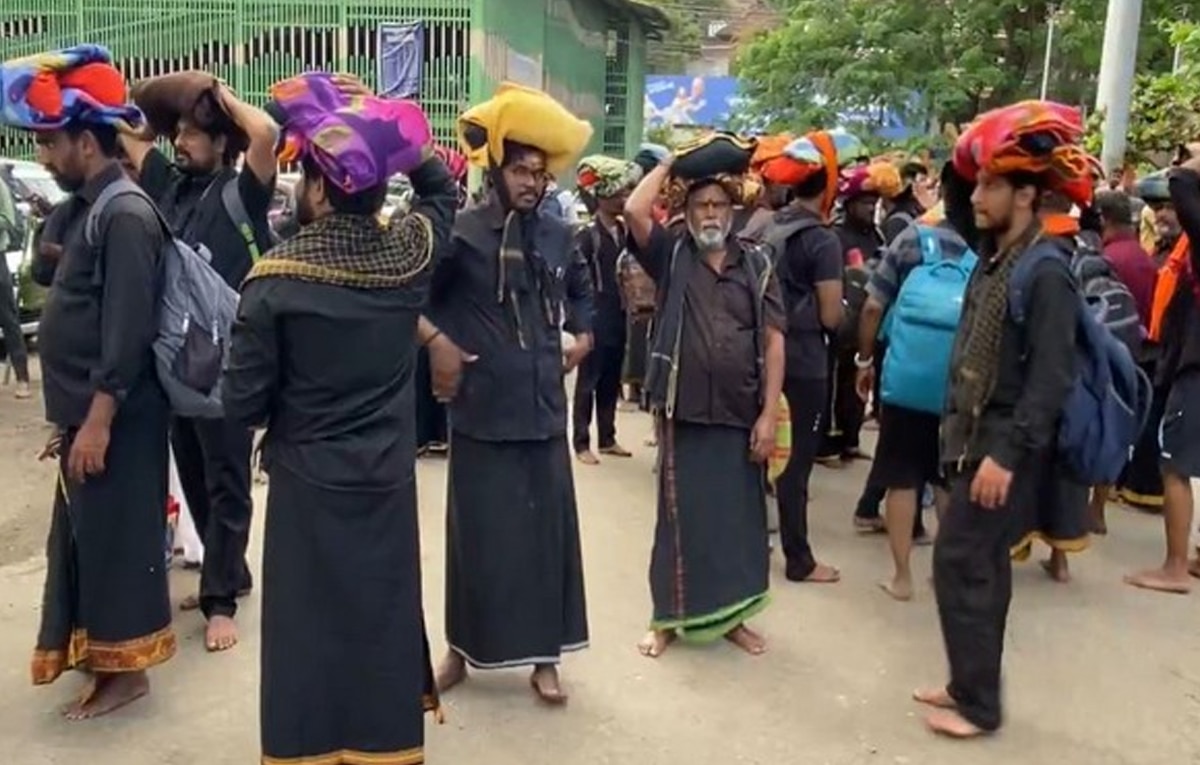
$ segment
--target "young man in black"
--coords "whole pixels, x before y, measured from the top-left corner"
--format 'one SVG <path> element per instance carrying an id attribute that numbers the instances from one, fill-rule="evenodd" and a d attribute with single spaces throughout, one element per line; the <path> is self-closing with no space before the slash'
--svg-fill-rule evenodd
<path id="1" fill-rule="evenodd" d="M 256 257 L 271 246 L 267 214 L 275 186 L 277 125 L 266 113 L 239 100 L 226 86 L 208 77 L 208 89 L 198 90 L 192 110 L 179 114 L 171 126 L 176 156 L 174 166 L 151 143 L 125 138 L 124 146 L 142 187 L 154 199 L 178 235 L 186 241 L 205 246 L 213 256 L 212 264 L 231 287 L 240 288 Z M 172 423 L 172 445 L 183 489 L 205 549 L 199 596 L 186 598 L 180 606 L 185 610 L 200 608 L 208 622 L 205 641 L 208 651 L 224 651 L 237 644 L 236 599 L 251 589 L 251 577 L 245 558 L 251 522 L 251 470 L 252 432 L 227 420 L 175 418 Z M 134 87 L 134 100 L 147 104 L 161 88 L 193 89 L 199 72 L 160 77 Z M 244 158 L 241 171 L 234 167 L 239 155 Z"/>
<path id="2" fill-rule="evenodd" d="M 949 664 L 949 684 L 915 692 L 915 700 L 934 707 L 926 722 L 935 733 L 967 739 L 997 730 L 1001 724 L 1001 668 L 1006 619 L 1012 592 L 1011 545 L 1017 540 L 1024 510 L 1059 501 L 1080 509 L 1087 503 L 1087 487 L 1058 479 L 1063 472 L 1056 459 L 1057 423 L 1075 374 L 1075 317 L 1080 299 L 1065 260 L 1044 260 L 1032 270 L 1022 324 L 1018 324 L 1009 305 L 1010 278 L 1018 261 L 1044 242 L 1037 205 L 1050 184 L 1050 158 L 1023 155 L 1015 141 L 978 152 L 991 159 L 1006 150 L 1004 173 L 993 171 L 992 159 L 975 168 L 976 188 L 972 196 L 976 225 L 980 230 L 980 261 L 969 284 L 951 363 L 946 410 L 942 425 L 941 458 L 948 481 L 949 505 L 940 527 L 933 562 L 934 585 Z M 1044 142 L 1064 141 L 1053 157 L 1064 156 L 1077 147 L 1047 131 Z"/>

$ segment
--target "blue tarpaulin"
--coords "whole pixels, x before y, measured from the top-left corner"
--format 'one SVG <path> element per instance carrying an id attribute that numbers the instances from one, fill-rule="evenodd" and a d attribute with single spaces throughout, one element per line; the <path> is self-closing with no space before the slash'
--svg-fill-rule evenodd
<path id="1" fill-rule="evenodd" d="M 424 29 L 420 22 L 408 23 L 382 23 L 378 29 L 378 91 L 380 95 L 393 98 L 413 98 L 419 94 L 423 67 Z"/>

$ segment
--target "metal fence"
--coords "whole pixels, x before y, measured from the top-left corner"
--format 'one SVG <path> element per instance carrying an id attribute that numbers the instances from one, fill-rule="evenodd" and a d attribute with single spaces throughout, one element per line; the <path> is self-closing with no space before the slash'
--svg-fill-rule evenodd
<path id="1" fill-rule="evenodd" d="M 589 150 L 625 154 L 641 140 L 645 31 L 621 10 L 621 0 L 1 0 L 0 5 L 0 60 L 87 42 L 106 45 L 129 81 L 187 69 L 206 70 L 226 80 L 237 92 L 255 104 L 264 102 L 270 84 L 303 71 L 318 69 L 351 72 L 376 87 L 380 24 L 419 21 L 424 25 L 423 71 L 420 96 L 440 141 L 453 142 L 455 117 L 471 104 L 487 97 L 500 80 L 514 79 L 546 89 L 596 126 L 595 140 Z M 34 148 L 27 136 L 0 128 L 0 157 L 29 158 Z"/>

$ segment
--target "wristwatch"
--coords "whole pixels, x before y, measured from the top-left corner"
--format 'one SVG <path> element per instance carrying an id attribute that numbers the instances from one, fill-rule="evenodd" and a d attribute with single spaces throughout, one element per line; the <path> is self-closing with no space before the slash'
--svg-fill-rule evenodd
<path id="1" fill-rule="evenodd" d="M 854 357 L 854 363 L 857 369 L 862 370 L 871 369 L 874 365 L 874 361 L 873 357 L 865 359 L 863 359 L 859 353 L 856 353 Z"/>

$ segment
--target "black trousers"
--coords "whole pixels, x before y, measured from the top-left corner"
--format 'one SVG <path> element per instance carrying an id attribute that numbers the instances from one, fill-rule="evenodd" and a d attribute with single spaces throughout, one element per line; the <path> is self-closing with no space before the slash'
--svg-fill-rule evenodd
<path id="1" fill-rule="evenodd" d="M 616 445 L 616 430 L 615 423 L 617 404 L 620 397 L 624 359 L 624 346 L 613 346 L 599 345 L 586 357 L 579 367 L 574 394 L 573 411 L 573 445 L 576 453 L 590 449 L 590 427 L 594 410 L 596 416 L 599 448 L 604 449 Z"/>
<path id="2" fill-rule="evenodd" d="M 17 382 L 29 382 L 28 351 L 21 328 L 17 303 L 13 293 L 14 281 L 1 251 L 0 254 L 0 330 L 3 334 L 3 346 L 8 357 L 11 361 Z"/>
<path id="3" fill-rule="evenodd" d="M 252 579 L 246 559 L 252 512 L 251 487 L 251 461 L 253 433 L 222 420 L 210 419 L 188 419 L 175 417 L 172 421 L 171 440 L 181 484 L 194 521 L 205 548 L 200 587 L 200 606 L 206 618 L 214 616 L 235 616 L 237 609 L 236 596 L 252 587 Z"/>
<path id="4" fill-rule="evenodd" d="M 817 455 L 823 459 L 847 456 L 859 448 L 861 431 L 865 418 L 865 404 L 857 393 L 857 368 L 854 363 L 854 352 L 831 346 L 828 352 L 829 385 L 825 393 L 824 436 Z"/>
<path id="5" fill-rule="evenodd" d="M 949 693 L 963 717 L 983 730 L 997 730 L 1001 724 L 1001 667 L 1006 624 L 1012 593 L 1012 572 L 1010 552 L 1014 530 L 1020 519 L 1013 506 L 1016 500 L 1012 493 L 1022 479 L 1019 472 L 1014 476 L 1008 507 L 990 510 L 970 502 L 970 488 L 974 469 L 949 477 L 950 503 L 940 528 L 933 555 L 934 588 L 950 671 Z"/>
<path id="6" fill-rule="evenodd" d="M 791 416 L 792 448 L 788 466 L 776 481 L 776 496 L 779 512 L 779 527 L 780 541 L 786 560 L 786 571 L 789 579 L 796 580 L 807 578 L 817 566 L 808 538 L 808 519 L 809 481 L 823 436 L 823 414 L 826 398 L 827 381 L 822 379 L 801 379 L 787 376 L 784 385 L 784 393 L 787 398 Z"/>

